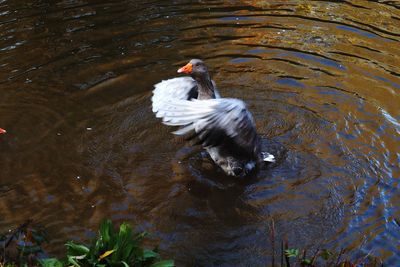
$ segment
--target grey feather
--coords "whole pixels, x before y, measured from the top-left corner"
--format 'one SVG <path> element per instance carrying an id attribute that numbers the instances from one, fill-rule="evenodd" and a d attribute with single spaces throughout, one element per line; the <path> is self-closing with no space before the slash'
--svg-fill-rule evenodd
<path id="1" fill-rule="evenodd" d="M 257 140 L 257 135 L 253 119 L 251 113 L 247 110 L 243 101 L 236 99 L 221 98 L 219 99 L 198 100 L 194 99 L 190 101 L 184 100 L 171 100 L 160 108 L 157 113 L 157 117 L 163 117 L 163 124 L 174 126 L 186 126 L 183 128 L 174 132 L 174 134 L 181 135 L 188 133 L 194 129 L 203 145 L 208 146 L 218 146 L 218 141 L 222 138 L 229 138 L 241 148 L 249 154 L 252 154 Z"/>
<path id="2" fill-rule="evenodd" d="M 168 104 L 170 101 L 177 100 L 189 100 L 192 98 L 197 98 L 197 84 L 195 80 L 190 77 L 178 77 L 172 79 L 164 80 L 154 86 L 156 88 L 153 90 L 152 103 L 152 110 L 155 114 L 161 108 L 165 109 L 168 105 L 171 110 L 174 107 Z M 216 98 L 220 98 L 220 95 L 217 89 L 215 89 L 215 94 Z M 214 85 L 215 83 L 213 80 L 212 82 Z"/>
<path id="3" fill-rule="evenodd" d="M 211 80 L 204 62 L 198 59 L 193 59 L 189 62 L 193 67 L 190 73 L 191 77 L 181 77 L 163 81 L 155 85 L 152 98 L 152 109 L 157 118 L 161 118 L 164 124 L 172 126 L 181 126 L 181 128 L 173 132 L 176 135 L 186 135 L 190 138 L 196 138 L 198 144 L 202 144 L 216 164 L 220 166 L 228 175 L 237 176 L 248 173 L 255 168 L 257 162 L 261 160 L 272 162 L 274 158 L 272 154 L 265 153 L 261 159 L 261 143 L 256 131 L 254 119 L 243 101 L 236 99 L 221 98 L 214 81 Z"/>

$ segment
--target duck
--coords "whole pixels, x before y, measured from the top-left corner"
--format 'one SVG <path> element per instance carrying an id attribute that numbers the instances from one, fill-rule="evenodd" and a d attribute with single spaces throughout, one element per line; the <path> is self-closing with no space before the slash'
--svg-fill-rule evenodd
<path id="1" fill-rule="evenodd" d="M 228 176 L 242 177 L 251 173 L 263 162 L 275 162 L 275 157 L 270 153 L 261 151 L 261 139 L 256 130 L 255 122 L 251 113 L 242 100 L 233 98 L 222 98 L 217 88 L 216 83 L 212 80 L 206 64 L 201 59 L 191 59 L 186 65 L 178 69 L 177 73 L 189 75 L 161 81 L 154 86 L 152 98 L 152 110 L 156 117 L 162 119 L 162 123 L 169 126 L 179 126 L 180 128 L 172 133 L 179 136 L 190 136 L 189 139 L 197 139 L 196 144 L 201 144 L 216 165 L 220 167 Z"/>

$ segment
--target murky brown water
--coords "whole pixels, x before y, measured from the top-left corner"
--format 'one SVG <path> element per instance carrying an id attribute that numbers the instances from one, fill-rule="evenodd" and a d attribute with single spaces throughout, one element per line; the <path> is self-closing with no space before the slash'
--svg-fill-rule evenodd
<path id="1" fill-rule="evenodd" d="M 57 254 L 64 250 L 63 243 L 70 238 L 84 240 L 92 236 L 102 218 L 109 217 L 117 222 L 129 221 L 139 229 L 153 232 L 164 256 L 176 259 L 178 265 L 221 266 L 263 266 L 270 262 L 271 248 L 267 227 L 274 219 L 278 241 L 286 234 L 292 246 L 301 248 L 321 246 L 333 249 L 348 248 L 355 257 L 369 252 L 384 259 L 390 267 L 400 260 L 400 184 L 400 3 L 395 1 L 142 1 L 63 1 L 51 4 L 46 1 L 2 1 L 0 5 L 0 126 L 9 132 L 0 136 L 0 230 L 12 228 L 29 218 L 46 226 L 52 238 L 50 251 Z M 190 146 L 170 135 L 171 128 L 162 125 L 150 111 L 151 86 L 158 81 L 176 76 L 176 68 L 193 57 L 205 58 L 223 95 L 244 99 L 255 116 L 259 133 L 286 149 L 279 164 L 273 168 L 261 170 L 257 178 L 245 183 L 236 183 L 223 177 L 197 153 L 189 155 Z"/>

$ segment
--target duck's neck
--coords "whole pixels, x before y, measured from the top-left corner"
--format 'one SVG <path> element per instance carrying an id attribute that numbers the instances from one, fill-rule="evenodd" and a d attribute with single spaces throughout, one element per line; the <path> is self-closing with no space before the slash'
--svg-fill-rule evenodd
<path id="1" fill-rule="evenodd" d="M 200 77 L 196 77 L 195 80 L 197 81 L 198 89 L 198 99 L 211 99 L 215 98 L 214 87 L 214 86 L 209 75 L 207 74 L 206 76 Z"/>

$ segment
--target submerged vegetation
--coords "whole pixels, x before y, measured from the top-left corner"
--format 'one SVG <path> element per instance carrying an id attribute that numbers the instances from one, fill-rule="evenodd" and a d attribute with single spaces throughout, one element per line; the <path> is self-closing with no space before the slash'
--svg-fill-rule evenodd
<path id="1" fill-rule="evenodd" d="M 287 239 L 281 241 L 279 251 L 281 252 L 276 254 L 275 226 L 273 220 L 269 228 L 272 251 L 272 261 L 270 266 L 274 267 L 278 266 L 282 267 L 284 266 L 288 267 L 292 266 L 313 267 L 359 267 L 357 266 L 373 267 L 384 266 L 380 259 L 369 254 L 355 260 L 350 260 L 346 254 L 348 253 L 345 249 L 341 249 L 338 253 L 324 248 L 318 248 L 313 250 L 313 253 L 308 253 L 307 249 L 300 250 L 296 248 L 290 248 Z M 278 260 L 276 257 L 279 255 Z"/>
<path id="2" fill-rule="evenodd" d="M 114 230 L 113 224 L 110 220 L 106 220 L 101 223 L 98 235 L 90 242 L 90 245 L 80 244 L 71 241 L 66 244 L 67 250 L 66 256 L 62 259 L 52 258 L 47 257 L 46 253 L 42 250 L 42 244 L 47 241 L 45 233 L 34 229 L 30 227 L 31 221 L 26 222 L 15 230 L 5 235 L 2 235 L 1 241 L 0 258 L 0 266 L 36 266 L 53 267 L 72 266 L 76 267 L 93 266 L 99 267 L 108 266 L 121 266 L 125 267 L 129 266 L 140 267 L 170 267 L 174 266 L 174 260 L 162 260 L 160 255 L 156 249 L 149 249 L 143 248 L 142 244 L 144 239 L 149 234 L 145 232 L 137 233 L 133 232 L 132 227 L 127 223 L 121 223 L 118 231 Z"/>
<path id="3" fill-rule="evenodd" d="M 300 249 L 287 248 L 287 242 L 285 244 L 286 249 L 283 249 L 282 252 L 281 262 L 278 264 L 272 264 L 272 266 L 288 266 L 286 267 L 294 266 L 315 267 L 319 266 L 330 267 L 354 267 L 363 266 L 374 267 L 383 266 L 383 263 L 377 258 L 373 256 L 369 255 L 352 261 L 348 259 L 346 259 L 345 250 L 341 249 L 338 253 L 325 249 L 317 249 L 311 256 L 307 256 L 307 250 L 305 249 L 300 252 Z"/>

